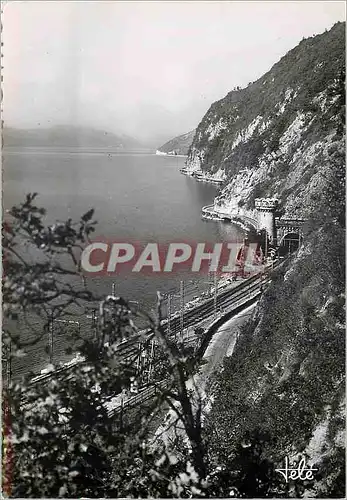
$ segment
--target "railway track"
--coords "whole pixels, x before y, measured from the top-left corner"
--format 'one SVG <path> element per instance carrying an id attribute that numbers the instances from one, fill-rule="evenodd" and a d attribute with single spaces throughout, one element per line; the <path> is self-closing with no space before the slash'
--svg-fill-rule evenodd
<path id="1" fill-rule="evenodd" d="M 254 300 L 262 293 L 259 282 L 255 282 L 239 292 L 237 298 L 234 293 L 233 296 L 226 296 L 221 302 L 225 309 L 229 308 L 228 314 L 232 314 L 235 310 L 235 314 L 243 307 L 251 301 Z M 124 401 L 120 404 L 109 410 L 108 413 L 109 418 L 113 418 L 122 411 L 128 408 L 130 408 L 147 401 L 155 396 L 158 392 L 158 390 L 166 388 L 168 385 L 168 381 L 164 380 L 154 386 L 144 389 L 134 396 Z M 206 313 L 210 315 L 211 306 L 209 305 L 206 309 Z M 264 285 L 270 282 L 270 278 L 268 278 L 262 282 Z M 204 349 L 199 352 L 202 356 Z M 113 398 L 109 397 L 108 401 Z"/>
<path id="2" fill-rule="evenodd" d="M 223 309 L 223 312 L 229 315 L 237 312 L 247 305 L 250 301 L 254 300 L 262 293 L 262 286 L 270 282 L 270 276 L 262 279 L 258 276 L 254 276 L 235 287 L 229 287 L 221 291 L 217 296 L 217 310 Z M 168 387 L 169 380 L 162 380 L 151 386 L 145 387 L 133 396 L 115 404 L 111 401 L 119 399 L 119 395 L 115 394 L 109 396 L 104 399 L 102 405 L 109 406 L 107 414 L 109 418 L 113 418 L 126 409 L 131 408 L 150 400 L 159 392 Z M 184 316 L 184 320 L 185 328 L 196 324 L 210 317 L 215 310 L 215 302 L 213 297 L 206 299 L 193 309 L 186 312 Z M 135 337 L 119 346 L 118 351 L 123 352 L 126 360 L 132 356 L 136 358 L 137 352 L 136 345 L 146 336 L 148 341 L 152 339 L 154 335 L 150 330 L 144 330 Z M 30 382 L 29 387 L 37 384 L 48 382 L 53 376 L 56 378 L 68 377 L 75 367 L 78 362 L 67 366 L 58 368 L 52 372 L 38 376 Z M 173 337 L 180 329 L 180 318 L 178 314 L 171 319 L 171 333 Z M 206 346 L 202 345 L 208 343 L 210 337 L 207 330 L 206 342 L 202 341 L 200 348 L 197 352 L 198 356 L 202 356 Z M 23 398 L 23 406 L 30 403 L 27 398 Z M 163 325 L 166 330 L 167 321 L 163 320 Z M 82 359 L 79 363 L 84 363 Z"/>
<path id="3" fill-rule="evenodd" d="M 230 305 L 234 301 L 241 297 L 246 293 L 250 293 L 254 289 L 260 285 L 260 277 L 256 275 L 235 286 L 227 286 L 218 293 L 216 304 L 217 310 L 224 309 Z M 215 302 L 213 296 L 202 300 L 197 306 L 192 309 L 184 311 L 183 318 L 185 328 L 191 327 L 202 321 L 214 313 Z M 77 361 L 57 368 L 49 372 L 35 376 L 27 386 L 32 387 L 38 384 L 43 384 L 49 381 L 54 377 L 59 378 L 68 376 L 75 368 L 77 364 L 85 362 L 83 358 L 76 360 Z M 136 354 L 136 346 L 143 341 L 144 336 L 149 342 L 154 335 L 150 328 L 142 331 L 131 339 L 126 341 L 119 346 L 118 351 L 121 355 L 123 352 L 126 358 Z M 180 315 L 177 311 L 171 318 L 170 324 L 171 336 L 177 336 L 181 328 L 181 320 Z M 163 319 L 162 325 L 165 331 L 167 331 L 167 319 Z M 277 262 L 274 268 L 279 264 Z M 263 280 L 264 285 L 266 280 Z"/>

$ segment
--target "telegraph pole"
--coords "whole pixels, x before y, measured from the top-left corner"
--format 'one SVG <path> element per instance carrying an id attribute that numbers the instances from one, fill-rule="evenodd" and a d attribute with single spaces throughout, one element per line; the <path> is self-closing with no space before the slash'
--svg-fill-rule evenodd
<path id="1" fill-rule="evenodd" d="M 97 318 L 96 311 L 94 308 L 92 311 L 92 328 L 94 332 L 94 339 L 96 342 L 97 338 Z"/>
<path id="2" fill-rule="evenodd" d="M 215 271 L 214 276 L 214 316 L 216 319 L 217 313 L 217 271 Z"/>
<path id="3" fill-rule="evenodd" d="M 168 294 L 167 312 L 167 328 L 168 336 L 170 336 L 171 332 L 171 294 Z"/>
<path id="4" fill-rule="evenodd" d="M 212 271 L 209 271 L 209 278 L 208 282 L 209 286 L 209 296 L 213 295 L 212 294 L 212 289 L 214 281 L 214 276 Z"/>
<path id="5" fill-rule="evenodd" d="M 6 378 L 7 386 L 8 388 L 10 383 L 11 377 L 11 341 L 10 341 L 8 346 L 6 346 Z"/>
<path id="6" fill-rule="evenodd" d="M 91 313 L 93 314 L 89 315 L 87 313 L 86 317 L 87 319 L 91 319 L 92 321 L 91 325 L 92 331 L 94 334 L 94 341 L 97 341 L 98 339 L 98 325 L 97 320 L 98 318 L 96 309 L 91 309 Z M 80 334 L 80 326 L 79 322 L 75 322 L 78 323 L 78 328 Z"/>
<path id="7" fill-rule="evenodd" d="M 121 399 L 120 416 L 120 430 L 122 433 L 123 429 L 123 410 L 124 406 L 123 399 L 123 392 L 121 395 Z"/>
<path id="8" fill-rule="evenodd" d="M 184 282 L 182 281 L 180 281 L 180 326 L 181 336 L 183 340 L 184 321 Z"/>
<path id="9" fill-rule="evenodd" d="M 212 293 L 212 289 L 214 278 L 214 274 L 212 270 L 211 272 L 212 256 L 213 255 L 209 254 L 209 263 L 210 261 L 208 274 L 209 280 L 208 278 L 209 286 L 209 295 L 210 297 Z"/>
<path id="10" fill-rule="evenodd" d="M 147 381 L 150 382 L 152 372 L 152 368 L 154 355 L 154 338 L 153 340 L 152 338 L 151 343 L 150 359 L 149 364 L 148 377 Z"/>
<path id="11" fill-rule="evenodd" d="M 268 240 L 267 231 L 265 228 L 265 262 L 267 262 L 268 250 Z"/>
<path id="12" fill-rule="evenodd" d="M 54 322 L 53 311 L 51 314 L 51 318 L 49 328 L 49 348 L 50 364 L 53 364 L 53 357 L 54 339 Z"/>
<path id="13" fill-rule="evenodd" d="M 138 347 L 139 351 L 138 351 L 139 353 L 136 362 L 136 369 L 138 375 L 140 372 L 141 361 L 142 349 L 141 343 L 138 343 Z"/>

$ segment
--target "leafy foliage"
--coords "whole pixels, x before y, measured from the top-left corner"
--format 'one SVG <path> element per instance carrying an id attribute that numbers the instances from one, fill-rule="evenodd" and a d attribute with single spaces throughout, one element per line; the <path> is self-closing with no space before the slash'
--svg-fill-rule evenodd
<path id="1" fill-rule="evenodd" d="M 317 172 L 324 170 L 328 146 L 343 136 L 345 111 L 345 23 L 337 23 L 327 32 L 304 40 L 290 51 L 263 76 L 243 89 L 234 90 L 212 105 L 199 125 L 186 164 L 197 161 L 203 171 L 214 173 L 221 169 L 226 173 L 225 190 L 217 197 L 216 202 L 223 204 L 225 195 L 229 202 L 244 195 L 247 210 L 253 210 L 257 191 L 261 190 L 261 196 L 275 196 L 291 203 L 291 211 L 296 213 L 310 210 L 314 204 L 310 200 L 310 192 L 319 181 L 315 179 Z M 248 171 L 246 182 L 235 180 L 236 175 Z"/>
<path id="2" fill-rule="evenodd" d="M 7 493 L 15 497 L 72 497 L 180 496 L 200 493 L 206 473 L 203 444 L 201 438 L 201 409 L 190 398 L 186 383 L 196 365 L 191 352 L 167 339 L 161 325 L 161 299 L 159 295 L 157 317 L 153 318 L 144 311 L 134 312 L 126 301 L 115 296 L 95 297 L 81 282 L 79 255 L 94 228 L 94 210 L 89 210 L 76 224 L 69 220 L 48 226 L 44 224 L 45 210 L 35 205 L 36 193 L 27 195 L 25 202 L 12 208 L 3 227 L 3 242 L 6 261 L 3 288 L 5 322 L 3 334 L 3 347 L 11 347 L 11 353 L 7 352 L 7 366 L 11 357 L 23 356 L 27 348 L 40 342 L 50 325 L 59 318 L 80 317 L 87 305 L 98 303 L 95 338 L 88 336 L 84 330 L 76 333 L 80 341 L 80 360 L 64 371 L 54 371 L 39 383 L 34 381 L 30 372 L 20 379 L 12 378 L 4 388 L 6 419 L 6 457 L 13 456 L 4 463 Z M 181 445 L 177 453 L 161 444 L 151 443 L 155 423 L 169 405 L 175 410 L 187 436 L 189 447 Z M 158 345 L 153 360 L 155 377 L 150 377 L 148 363 L 138 363 L 144 347 L 149 344 L 149 338 Z M 29 316 L 41 319 L 37 334 L 27 339 L 20 320 Z M 132 400 L 130 390 L 136 382 L 139 389 L 146 389 L 148 397 L 142 398 L 124 414 L 123 401 Z M 140 317 L 147 322 L 147 330 L 139 330 L 135 320 Z M 129 348 L 124 355 L 124 342 Z"/>
<path id="3" fill-rule="evenodd" d="M 207 126 L 222 117 L 227 126 L 210 143 L 202 167 L 215 169 L 224 163 L 232 177 L 241 167 L 256 166 L 263 152 L 277 155 L 281 137 L 299 111 L 305 114 L 306 132 L 299 140 L 312 145 L 323 131 L 336 135 L 318 158 L 325 166 L 319 169 L 321 183 L 310 196 L 314 209 L 305 233 L 305 243 L 300 253 L 273 275 L 272 284 L 263 297 L 257 315 L 241 331 L 232 358 L 225 361 L 224 369 L 210 389 L 214 399 L 212 410 L 202 426 L 201 403 L 188 391 L 186 382 L 198 367 L 194 355 L 166 337 L 161 325 L 161 298 L 159 294 L 156 318 L 143 311 L 135 312 L 121 297 L 96 297 L 86 288 L 79 266 L 80 252 L 94 230 L 93 208 L 75 222 L 70 219 L 46 226 L 44 222 L 45 210 L 35 205 L 36 193 L 27 195 L 24 202 L 10 211 L 3 226 L 4 270 L 3 289 L 4 313 L 3 344 L 8 356 L 21 357 L 31 346 L 40 343 L 54 321 L 64 318 L 82 318 L 88 304 L 99 310 L 94 339 L 83 329 L 78 333 L 83 361 L 72 365 L 64 376 L 58 371 L 39 385 L 28 375 L 20 380 L 13 380 L 4 387 L 5 433 L 4 445 L 5 493 L 15 497 L 176 497 L 231 496 L 248 498 L 300 496 L 313 484 L 284 485 L 274 470 L 285 454 L 304 452 L 318 424 L 328 421 L 325 443 L 327 450 L 320 466 L 319 484 L 314 486 L 316 495 L 341 496 L 344 486 L 344 455 L 337 440 L 342 426 L 341 405 L 344 392 L 344 189 L 345 181 L 343 144 L 345 111 L 343 57 L 343 25 L 338 23 L 329 33 L 303 41 L 258 81 L 233 91 L 224 99 L 213 105 L 198 129 L 191 149 L 205 149 Z M 183 429 L 169 446 L 152 436 L 167 409 L 172 409 Z M 251 123 L 259 114 L 273 122 L 271 127 L 231 151 L 237 133 Z M 289 165 L 285 158 L 277 158 L 277 170 L 257 187 L 260 196 L 288 174 Z M 148 345 L 150 337 L 156 344 L 154 376 L 150 377 L 148 367 L 138 362 L 142 347 Z M 141 395 L 124 412 L 123 399 L 130 400 L 129 391 L 135 384 L 151 396 L 142 400 Z M 284 99 L 289 86 L 293 93 L 290 104 L 279 119 L 276 106 Z M 317 105 L 316 96 L 326 90 L 327 108 Z M 143 333 L 135 324 L 139 316 L 147 321 L 148 329 Z M 288 196 L 296 195 L 301 186 L 286 186 Z M 37 331 L 21 328 L 37 320 Z M 312 177 L 318 165 L 312 165 L 304 174 Z M 124 343 L 130 348 L 127 357 L 122 350 Z M 295 154 L 295 144 L 289 144 L 290 155 Z"/>

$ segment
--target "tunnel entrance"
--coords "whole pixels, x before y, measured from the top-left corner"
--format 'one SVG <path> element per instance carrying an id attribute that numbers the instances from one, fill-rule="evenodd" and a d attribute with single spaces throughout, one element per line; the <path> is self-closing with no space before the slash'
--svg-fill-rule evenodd
<path id="1" fill-rule="evenodd" d="M 281 256 L 289 254 L 294 252 L 298 249 L 300 242 L 300 237 L 298 233 L 287 233 L 283 238 L 281 242 L 281 244 L 279 248 L 279 253 Z"/>

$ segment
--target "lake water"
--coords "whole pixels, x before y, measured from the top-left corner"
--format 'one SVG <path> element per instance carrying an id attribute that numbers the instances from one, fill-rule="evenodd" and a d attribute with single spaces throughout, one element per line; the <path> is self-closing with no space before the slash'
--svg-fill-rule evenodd
<path id="1" fill-rule="evenodd" d="M 142 242 L 199 241 L 214 242 L 241 239 L 243 232 L 237 226 L 221 222 L 205 221 L 201 219 L 201 207 L 212 202 L 218 188 L 180 174 L 179 170 L 184 164 L 184 158 L 158 156 L 151 154 L 120 154 L 95 151 L 79 151 L 36 149 L 5 152 L 3 170 L 3 205 L 5 209 L 22 200 L 26 193 L 37 191 L 39 195 L 37 203 L 47 208 L 47 222 L 69 218 L 76 219 L 90 208 L 95 208 L 95 217 L 98 223 L 95 235 L 132 242 L 136 240 Z M 129 276 L 88 278 L 88 285 L 105 293 L 111 292 L 111 282 L 116 282 L 117 293 L 145 304 L 151 303 L 157 290 L 167 291 L 178 285 L 183 275 L 164 277 L 152 277 L 134 274 Z"/>
<path id="2" fill-rule="evenodd" d="M 136 241 L 145 243 L 151 241 L 162 243 L 181 241 L 218 242 L 237 239 L 242 241 L 243 231 L 230 223 L 207 221 L 201 220 L 201 207 L 212 202 L 218 190 L 215 186 L 199 182 L 180 173 L 179 168 L 183 166 L 185 158 L 158 156 L 151 154 L 123 154 L 93 150 L 48 150 L 43 148 L 5 151 L 3 165 L 3 205 L 5 209 L 21 201 L 27 192 L 39 192 L 37 204 L 47 209 L 47 223 L 57 219 L 64 220 L 68 218 L 77 219 L 90 208 L 95 208 L 95 218 L 98 222 L 95 237 L 101 236 L 129 242 Z M 146 308 L 153 307 L 157 290 L 164 292 L 179 288 L 179 283 L 182 279 L 187 281 L 187 293 L 190 286 L 188 282 L 193 277 L 182 274 L 173 274 L 168 277 L 152 277 L 134 273 L 126 276 L 88 278 L 88 287 L 101 293 L 110 293 L 114 281 L 117 293 L 125 298 L 137 301 Z M 206 289 L 207 275 L 195 278 Z"/>

